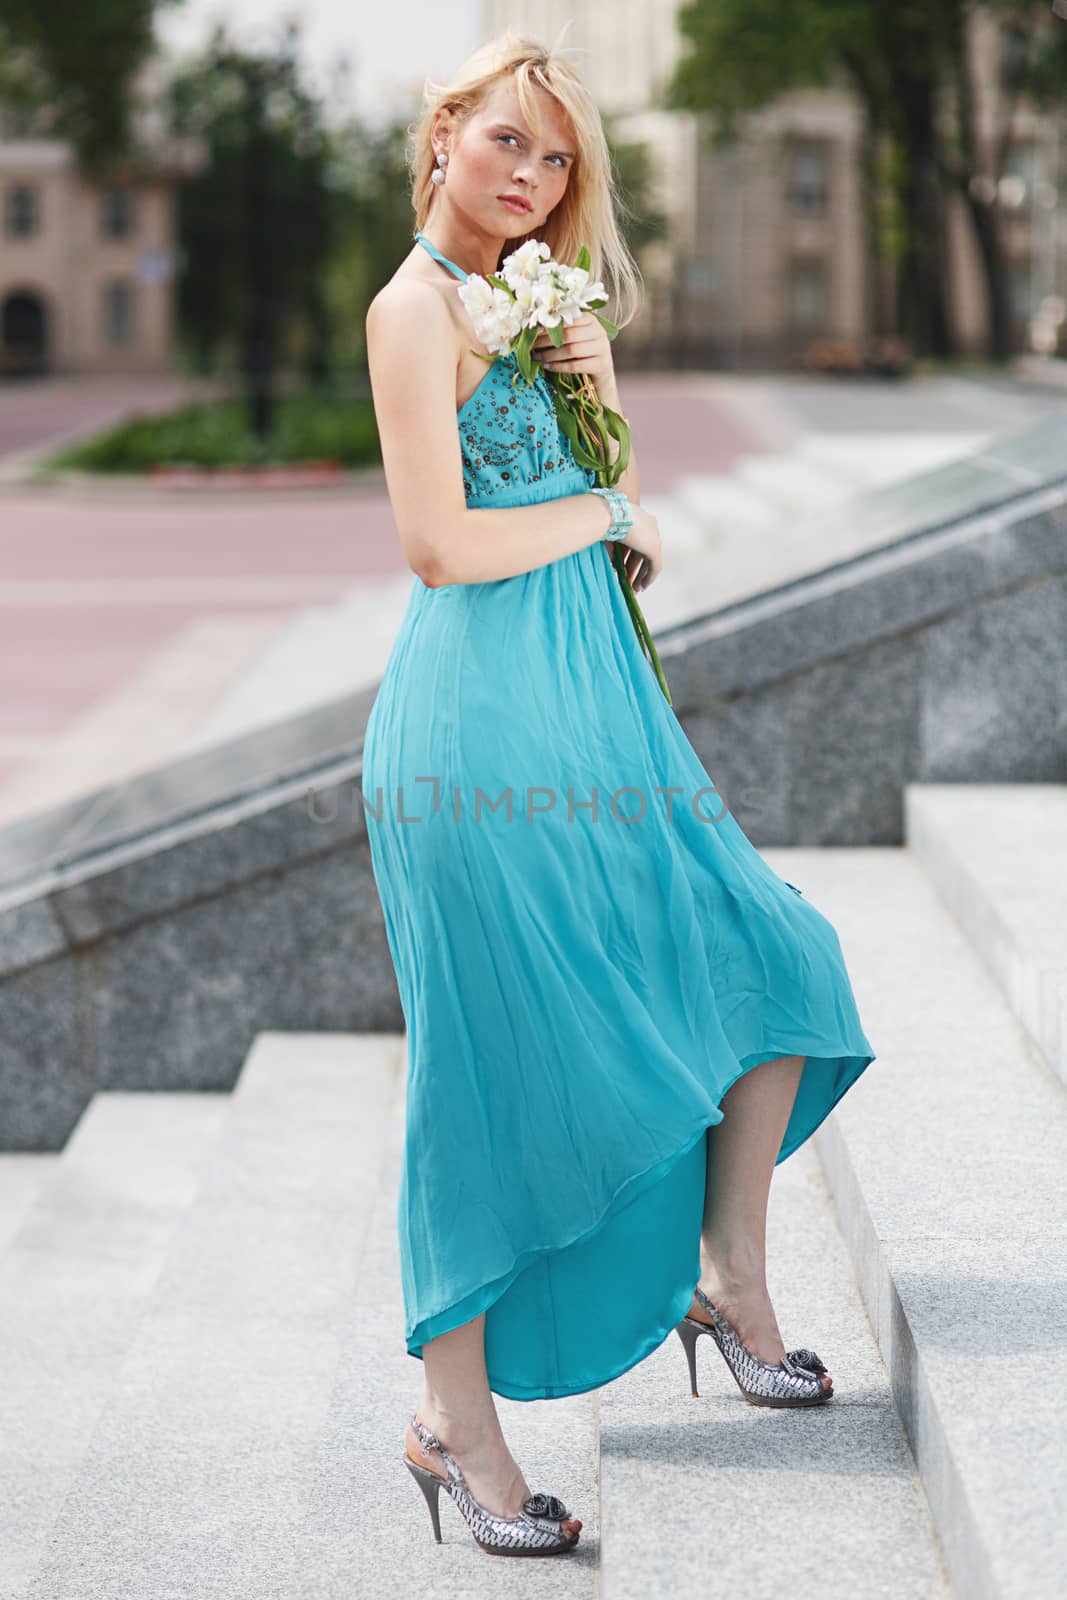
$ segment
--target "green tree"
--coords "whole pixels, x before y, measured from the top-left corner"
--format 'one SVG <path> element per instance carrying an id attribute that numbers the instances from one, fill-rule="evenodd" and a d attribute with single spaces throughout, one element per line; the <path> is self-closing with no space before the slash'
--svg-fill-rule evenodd
<path id="1" fill-rule="evenodd" d="M 898 279 L 898 324 L 922 353 L 945 355 L 953 348 L 944 274 L 945 200 L 953 186 L 962 195 L 974 234 L 987 290 L 989 352 L 1003 358 L 1010 349 L 1002 242 L 993 199 L 1010 131 L 1011 112 L 1021 95 L 1043 96 L 1046 104 L 1064 93 L 1062 26 L 1037 0 L 992 0 L 1000 35 L 1001 125 L 990 142 L 982 139 L 977 122 L 973 54 L 964 47 L 970 20 L 979 7 L 970 0 L 800 0 L 787 8 L 762 0 L 689 0 L 677 19 L 689 46 L 666 92 L 667 104 L 712 113 L 715 143 L 735 138 L 743 118 L 791 89 L 845 84 L 857 94 L 867 118 L 862 158 L 869 206 L 867 228 L 875 253 L 893 259 Z M 888 185 L 888 206 L 878 192 Z"/>
<path id="2" fill-rule="evenodd" d="M 620 224 L 630 250 L 635 256 L 648 244 L 666 237 L 668 232 L 667 217 L 652 204 L 654 177 L 652 153 L 646 141 L 625 141 L 609 123 L 607 131 L 608 142 L 622 202 Z"/>
<path id="3" fill-rule="evenodd" d="M 179 287 L 179 320 L 182 336 L 202 371 L 235 361 L 245 378 L 251 425 L 262 440 L 272 429 L 274 372 L 299 348 L 307 376 L 323 383 L 331 372 L 331 331 L 321 284 L 333 237 L 333 198 L 329 175 L 333 144 L 319 102 L 301 83 L 298 61 L 299 29 L 291 23 L 277 52 L 269 57 L 246 53 L 231 45 L 222 26 L 216 29 L 204 51 L 173 76 L 167 93 L 172 130 L 201 138 L 208 154 L 203 168 L 179 192 L 178 233 L 185 264 Z"/>
<path id="4" fill-rule="evenodd" d="M 985 277 L 990 328 L 989 351 L 998 358 L 1010 354 L 1011 338 L 1003 241 L 995 185 L 1004 172 L 1011 143 L 1014 113 L 1023 99 L 1054 114 L 1067 107 L 1067 25 L 1050 10 L 1026 0 L 987 0 L 988 9 L 997 16 L 1000 37 L 998 117 L 988 132 L 981 126 L 965 42 L 968 19 L 975 7 L 964 0 L 941 0 L 948 28 L 952 121 L 940 156 L 946 180 L 957 188 L 967 209 Z"/>
<path id="5" fill-rule="evenodd" d="M 151 56 L 154 46 L 153 26 L 156 9 L 175 0 L 93 0 L 87 5 L 71 4 L 71 0 L 0 0 L 0 98 L 9 103 L 49 107 L 55 134 L 72 142 L 84 170 L 94 175 L 129 150 L 134 77 L 139 67 Z"/>

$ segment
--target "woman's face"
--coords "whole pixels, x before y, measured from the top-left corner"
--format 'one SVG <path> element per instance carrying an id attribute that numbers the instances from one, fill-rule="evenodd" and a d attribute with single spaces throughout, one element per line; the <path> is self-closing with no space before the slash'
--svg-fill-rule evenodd
<path id="1" fill-rule="evenodd" d="M 447 199 L 490 236 L 511 237 L 532 233 L 541 226 L 565 193 L 576 154 L 576 143 L 561 105 L 545 90 L 537 89 L 540 130 L 536 136 L 524 119 L 512 78 L 497 82 L 480 109 L 448 136 L 446 123 L 440 124 L 434 139 L 434 150 L 447 148 L 449 156 L 446 181 Z M 503 202 L 500 196 L 518 195 L 529 201 L 529 211 Z"/>

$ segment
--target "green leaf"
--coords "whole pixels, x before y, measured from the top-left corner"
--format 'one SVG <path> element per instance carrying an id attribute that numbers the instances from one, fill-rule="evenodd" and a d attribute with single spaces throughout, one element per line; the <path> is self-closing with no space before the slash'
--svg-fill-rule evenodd
<path id="1" fill-rule="evenodd" d="M 606 428 L 609 434 L 618 441 L 620 447 L 614 462 L 615 480 L 625 471 L 629 463 L 631 452 L 631 430 L 625 418 L 611 408 L 605 408 L 604 415 Z"/>
<path id="2" fill-rule="evenodd" d="M 528 384 L 533 384 L 536 380 L 536 372 L 540 369 L 531 354 L 531 347 L 539 332 L 538 327 L 532 326 L 523 329 L 517 339 L 513 348 L 518 366 Z"/>
<path id="3" fill-rule="evenodd" d="M 581 437 L 575 415 L 564 397 L 553 384 L 553 395 L 556 412 L 562 431 L 568 440 L 577 465 L 598 471 L 603 466 L 603 462 L 588 451 Z"/>

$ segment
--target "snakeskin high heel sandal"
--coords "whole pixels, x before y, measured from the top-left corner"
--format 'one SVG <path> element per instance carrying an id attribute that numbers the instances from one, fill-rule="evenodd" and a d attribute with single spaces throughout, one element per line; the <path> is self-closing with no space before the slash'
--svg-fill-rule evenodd
<path id="1" fill-rule="evenodd" d="M 430 1511 L 436 1542 L 442 1543 L 438 1501 L 439 1492 L 443 1486 L 463 1515 L 479 1547 L 487 1553 L 514 1556 L 556 1555 L 575 1548 L 581 1532 L 566 1532 L 561 1525 L 572 1517 L 561 1500 L 551 1494 L 535 1493 L 527 1498 L 519 1517 L 510 1519 L 492 1513 L 473 1496 L 455 1459 L 432 1432 L 418 1419 L 417 1413 L 412 1416 L 411 1424 L 424 1449 L 439 1452 L 448 1477 L 412 1460 L 405 1449 L 404 1462 L 422 1491 Z"/>
<path id="2" fill-rule="evenodd" d="M 833 1395 L 832 1385 L 825 1389 L 819 1376 L 828 1371 L 814 1351 L 803 1347 L 788 1351 L 778 1364 L 763 1361 L 746 1347 L 729 1321 L 697 1285 L 695 1295 L 712 1318 L 710 1325 L 688 1314 L 675 1328 L 685 1348 L 690 1374 L 692 1396 L 698 1397 L 696 1374 L 695 1345 L 701 1334 L 710 1334 L 725 1359 L 745 1400 L 758 1406 L 795 1407 L 822 1404 Z"/>

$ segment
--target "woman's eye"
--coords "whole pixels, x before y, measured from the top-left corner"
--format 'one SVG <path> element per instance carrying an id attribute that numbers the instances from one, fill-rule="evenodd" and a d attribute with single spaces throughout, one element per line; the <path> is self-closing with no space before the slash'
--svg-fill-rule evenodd
<path id="1" fill-rule="evenodd" d="M 553 156 L 548 159 L 558 162 L 562 166 L 566 167 L 566 159 L 561 156 Z M 518 137 L 509 133 L 496 136 L 498 140 L 510 139 L 514 140 Z"/>

